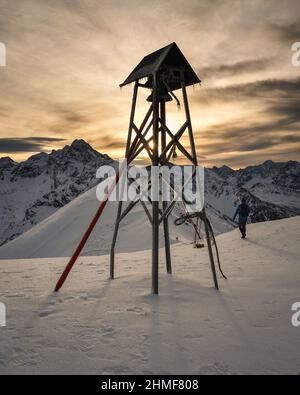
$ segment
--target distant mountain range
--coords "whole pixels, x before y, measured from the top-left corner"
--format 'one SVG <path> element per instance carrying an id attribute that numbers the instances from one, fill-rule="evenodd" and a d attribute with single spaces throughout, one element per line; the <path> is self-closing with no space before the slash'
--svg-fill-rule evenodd
<path id="1" fill-rule="evenodd" d="M 103 165 L 117 165 L 108 155 L 99 153 L 83 140 L 75 140 L 72 144 L 49 154 L 41 153 L 33 156 L 20 164 L 7 157 L 0 159 L 0 245 L 4 244 L 20 235 L 51 215 L 83 193 L 95 186 L 98 181 L 95 176 L 97 168 Z M 257 222 L 288 217 L 300 214 L 300 163 L 293 161 L 282 163 L 275 163 L 271 161 L 267 161 L 260 165 L 248 167 L 240 170 L 234 170 L 226 166 L 219 168 L 206 169 L 205 178 L 205 195 L 208 213 L 218 234 L 231 229 L 235 226 L 231 219 L 240 196 L 246 196 L 249 202 L 253 207 L 252 222 Z"/>
<path id="2" fill-rule="evenodd" d="M 266 202 L 284 207 L 295 214 L 299 214 L 300 210 L 300 162 L 292 161 L 278 163 L 268 160 L 262 164 L 255 166 L 251 166 L 238 170 L 234 170 L 227 166 L 223 166 L 220 168 L 215 167 L 211 169 L 222 178 L 239 188 L 243 188 L 256 197 Z"/>
<path id="3" fill-rule="evenodd" d="M 41 153 L 33 156 L 21 163 L 16 163 L 7 157 L 0 159 L 0 245 L 16 237 L 49 216 L 81 194 L 95 185 L 97 181 L 95 177 L 96 169 L 102 165 L 115 163 L 111 158 L 96 151 L 83 140 L 76 140 L 69 146 L 65 146 L 62 150 L 53 151 L 49 154 Z"/>

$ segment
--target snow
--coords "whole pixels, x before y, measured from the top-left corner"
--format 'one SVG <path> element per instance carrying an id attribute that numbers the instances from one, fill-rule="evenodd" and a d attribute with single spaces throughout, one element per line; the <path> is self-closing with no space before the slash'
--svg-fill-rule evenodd
<path id="1" fill-rule="evenodd" d="M 0 245 L 8 243 L 53 214 L 60 208 L 97 184 L 96 170 L 103 165 L 110 165 L 117 167 L 118 163 L 94 150 L 91 146 L 82 140 L 75 140 L 72 144 L 49 154 L 41 153 L 33 156 L 21 163 L 17 163 L 6 157 L 0 159 Z M 275 163 L 270 160 L 262 164 L 235 171 L 225 166 L 219 168 L 205 169 L 205 199 L 212 222 L 216 233 L 222 233 L 234 229 L 230 219 L 234 213 L 236 204 L 241 196 L 245 196 L 255 211 L 252 217 L 252 222 L 257 222 L 288 217 L 300 214 L 300 205 L 299 178 L 300 166 L 299 162 Z M 102 253 L 107 251 L 106 246 Z M 111 228 L 114 224 L 108 224 Z M 63 255 L 70 253 L 66 251 Z M 40 249 L 39 254 L 44 250 Z"/>
<path id="2" fill-rule="evenodd" d="M 45 257 L 67 257 L 71 255 L 76 247 L 94 215 L 100 203 L 96 197 L 96 186 L 77 198 L 34 227 L 17 238 L 6 244 L 0 248 L 0 259 L 44 258 Z M 151 241 L 152 229 L 142 206 L 138 205 L 135 209 L 130 212 L 121 223 L 120 231 L 117 243 L 117 247 L 116 251 L 125 252 L 148 249 L 151 248 Z M 118 203 L 109 201 L 89 240 L 83 252 L 84 256 L 108 254 L 110 250 L 115 223 Z M 190 240 L 192 238 L 191 227 L 176 227 L 170 220 L 171 236 L 171 242 L 176 242 L 176 238 L 182 241 Z M 163 240 L 163 235 L 161 235 L 161 243 Z M 124 203 L 125 210 L 127 203 Z M 60 240 L 64 240 L 63 244 Z"/>
<path id="3" fill-rule="evenodd" d="M 261 181 L 260 183 L 254 184 L 249 191 L 259 198 L 267 202 L 280 205 L 296 211 L 294 212 L 299 212 L 300 208 L 300 195 L 299 191 L 294 190 L 286 188 L 284 190 L 281 186 L 267 184 Z"/>
<path id="4" fill-rule="evenodd" d="M 52 293 L 55 282 L 67 262 L 67 258 L 47 258 L 0 261 L 0 276 L 1 301 L 7 306 L 7 326 L 0 329 L 0 374 L 7 374 L 103 374 L 176 373 L 197 374 L 300 374 L 300 329 L 291 326 L 292 304 L 299 301 L 300 259 L 300 236 L 299 217 L 248 225 L 248 239 L 242 241 L 237 230 L 217 236 L 224 271 L 228 277 L 227 281 L 220 278 L 220 292 L 213 288 L 206 249 L 194 249 L 186 241 L 172 245 L 173 275 L 166 275 L 162 250 L 160 270 L 160 296 L 150 294 L 151 280 L 150 251 L 123 252 L 116 255 L 116 278 L 112 282 L 108 278 L 109 257 L 105 255 L 99 256 L 87 256 L 79 259 L 60 293 Z M 61 237 L 60 244 L 65 246 L 65 239 Z M 139 227 L 134 237 L 139 238 Z M 133 234 L 129 232 L 128 245 Z M 61 250 L 62 246 L 56 245 L 56 250 Z M 68 239 L 68 232 L 63 235 Z"/>

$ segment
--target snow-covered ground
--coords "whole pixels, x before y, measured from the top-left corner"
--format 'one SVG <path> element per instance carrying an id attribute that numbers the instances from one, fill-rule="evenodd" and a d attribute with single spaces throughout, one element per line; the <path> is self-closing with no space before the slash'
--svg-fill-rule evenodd
<path id="1" fill-rule="evenodd" d="M 300 374 L 300 329 L 291 326 L 292 304 L 299 301 L 300 267 L 300 217 L 249 225 L 247 240 L 241 240 L 237 230 L 217 236 L 224 270 L 228 276 L 228 281 L 220 279 L 220 292 L 213 288 L 206 250 L 193 249 L 190 244 L 182 242 L 172 246 L 173 276 L 165 274 L 163 254 L 161 252 L 160 296 L 150 294 L 151 280 L 150 251 L 119 253 L 116 260 L 116 280 L 108 280 L 109 257 L 105 255 L 80 258 L 60 293 L 52 293 L 53 287 L 66 262 L 67 258 L 55 258 L 0 261 L 0 301 L 7 305 L 7 327 L 0 327 L 0 373 L 67 374 L 177 373 L 214 374 L 258 373 L 267 374 L 287 373 Z"/>

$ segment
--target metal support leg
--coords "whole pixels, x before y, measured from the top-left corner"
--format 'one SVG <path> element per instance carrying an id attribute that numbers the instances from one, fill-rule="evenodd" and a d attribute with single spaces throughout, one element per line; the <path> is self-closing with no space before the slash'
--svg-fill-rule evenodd
<path id="1" fill-rule="evenodd" d="M 183 98 L 186 116 L 188 123 L 188 129 L 190 141 L 191 149 L 195 167 L 198 166 L 198 162 L 193 134 L 192 126 L 189 108 L 186 90 L 184 83 L 182 83 L 182 88 Z M 209 232 L 209 228 L 206 219 L 206 213 L 204 207 L 203 209 L 204 221 L 207 243 L 208 250 L 212 273 L 215 287 L 217 290 L 219 289 L 214 259 L 211 243 Z"/>
<path id="2" fill-rule="evenodd" d="M 217 277 L 214 259 L 211 243 L 209 231 L 205 210 L 203 210 L 204 220 L 205 231 L 206 233 L 207 244 L 209 255 L 211 267 L 214 283 L 216 289 L 219 290 L 218 282 Z"/>
<path id="3" fill-rule="evenodd" d="M 169 230 L 168 217 L 165 217 L 163 221 L 164 231 L 165 249 L 166 261 L 166 265 L 167 273 L 172 274 L 172 270 L 171 257 L 170 245 Z M 165 210 L 168 206 L 167 202 L 163 202 L 163 210 Z"/>
<path id="4" fill-rule="evenodd" d="M 163 220 L 164 233 L 165 249 L 166 263 L 166 267 L 167 273 L 172 274 L 171 254 L 170 247 L 169 229 L 168 216 L 166 216 Z M 166 147 L 166 131 L 162 129 L 160 133 L 161 133 L 161 160 L 162 164 L 165 164 L 166 160 L 166 154 L 164 154 L 164 151 Z M 166 103 L 161 101 L 160 106 L 160 118 L 163 124 L 165 125 L 166 121 Z M 168 203 L 163 200 L 162 204 L 163 212 L 167 209 L 168 205 Z"/>
<path id="5" fill-rule="evenodd" d="M 152 213 L 153 218 L 152 249 L 152 289 L 154 294 L 158 294 L 159 272 L 159 221 L 158 217 L 159 211 L 159 202 L 154 200 L 153 205 L 153 215 Z"/>
<path id="6" fill-rule="evenodd" d="M 152 218 L 153 222 L 152 227 L 152 289 L 154 294 L 158 294 L 159 272 L 159 202 L 156 196 L 156 199 L 153 199 L 152 208 Z M 154 75 L 153 78 L 153 149 L 152 166 L 159 166 L 159 154 L 158 156 L 159 148 L 159 115 L 158 86 L 157 75 Z M 152 184 L 152 189 L 156 189 L 155 185 L 155 181 L 158 182 L 157 178 Z"/>
<path id="7" fill-rule="evenodd" d="M 113 237 L 110 254 L 110 278 L 113 279 L 114 279 L 114 270 L 115 264 L 114 266 L 115 260 L 115 247 L 117 239 L 117 237 L 119 229 L 120 220 L 122 209 L 123 202 L 121 200 L 118 204 L 117 218 L 116 220 L 114 232 Z"/>

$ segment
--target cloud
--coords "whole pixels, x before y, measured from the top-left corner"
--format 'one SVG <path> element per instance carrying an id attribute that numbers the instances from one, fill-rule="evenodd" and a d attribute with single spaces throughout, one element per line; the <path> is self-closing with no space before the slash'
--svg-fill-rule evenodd
<path id="1" fill-rule="evenodd" d="M 287 159 L 285 153 L 279 148 L 267 153 L 264 151 L 256 151 L 249 154 L 243 153 L 230 153 L 226 155 L 218 156 L 212 156 L 204 161 L 207 167 L 215 165 L 217 166 L 221 166 L 225 164 L 229 164 L 233 168 L 238 168 L 245 167 L 251 165 L 256 165 L 265 161 L 270 158 L 277 162 L 285 162 Z M 295 158 L 296 161 L 299 156 L 299 147 L 296 147 L 296 149 L 289 150 L 290 156 L 289 158 Z"/>
<path id="2" fill-rule="evenodd" d="M 205 144 L 202 140 L 201 148 L 201 152 L 208 158 L 213 155 L 217 155 L 219 153 L 238 153 L 260 151 L 265 150 L 268 148 L 280 147 L 282 144 L 286 143 L 290 144 L 291 143 L 300 143 L 300 138 L 296 135 L 291 135 L 267 136 L 267 137 L 258 130 L 256 132 L 251 134 L 250 133 L 246 140 L 245 137 L 237 132 L 235 137 L 230 136 L 226 139 L 224 139 Z M 226 134 L 226 129 L 224 132 L 224 137 Z"/>
<path id="3" fill-rule="evenodd" d="M 45 145 L 47 146 L 57 142 L 62 142 L 66 140 L 59 138 L 35 137 L 31 137 L 29 138 L 0 138 L 0 152 L 5 153 L 29 152 L 39 152 L 44 150 Z"/>
<path id="4" fill-rule="evenodd" d="M 138 0 L 77 0 L 54 0 L 50 2 L 16 0 L 12 2 L 0 0 L 0 38 L 7 46 L 7 67 L 0 71 L 0 136 L 10 152 L 24 153 L 23 160 L 28 150 L 38 151 L 51 146 L 63 146 L 64 139 L 84 138 L 103 152 L 115 157 L 124 150 L 128 123 L 132 90 L 119 91 L 118 85 L 128 74 L 144 55 L 172 42 L 176 41 L 193 67 L 204 81 L 202 91 L 191 94 L 191 107 L 196 107 L 196 114 L 192 111 L 193 123 L 200 127 L 202 119 L 197 118 L 197 112 L 207 113 L 205 128 L 205 143 L 210 156 L 217 156 L 222 141 L 228 153 L 231 145 L 243 152 L 260 152 L 269 155 L 273 143 L 288 159 L 291 154 L 290 144 L 298 130 L 299 81 L 294 80 L 297 70 L 291 66 L 291 41 L 299 41 L 299 0 L 286 0 L 284 7 L 276 0 L 232 0 L 228 1 L 194 0 L 146 0 L 142 2 Z M 30 141 L 26 137 L 31 135 L 55 137 L 60 139 L 46 142 Z M 145 102 L 138 101 L 138 112 L 143 113 Z M 202 154 L 202 142 L 199 141 L 199 154 Z"/>
<path id="5" fill-rule="evenodd" d="M 266 137 L 270 140 L 263 143 L 257 143 L 257 149 L 266 147 L 276 143 L 270 138 L 277 134 L 289 133 L 290 132 L 299 133 L 300 129 L 300 79 L 293 79 L 289 80 L 267 80 L 244 84 L 235 85 L 217 89 L 206 89 L 204 97 L 197 96 L 197 101 L 203 105 L 209 106 L 221 103 L 225 103 L 238 112 L 239 106 L 246 106 L 253 108 L 249 115 L 249 118 L 239 118 L 238 115 L 230 121 L 213 124 L 206 128 L 206 134 L 211 140 L 212 144 L 217 144 L 216 140 L 223 140 L 227 142 L 235 139 L 235 145 L 238 144 L 241 151 L 245 150 L 250 139 L 256 139 L 260 141 Z"/>
<path id="6" fill-rule="evenodd" d="M 202 68 L 198 72 L 203 80 L 212 78 L 217 79 L 217 78 L 233 76 L 249 73 L 253 73 L 267 69 L 273 60 L 270 58 L 262 58 L 260 59 L 251 59 L 239 61 L 234 63 L 224 64 Z"/>
<path id="7" fill-rule="evenodd" d="M 232 101 L 233 102 L 244 100 L 250 101 L 259 99 L 264 100 L 277 98 L 278 100 L 292 98 L 300 98 L 300 78 L 293 79 L 274 79 L 260 80 L 252 82 L 239 84 L 232 84 L 224 87 L 214 88 L 210 88 L 210 87 L 200 90 L 194 100 L 198 101 L 201 104 L 209 104 Z"/>
<path id="8" fill-rule="evenodd" d="M 288 134 L 290 135 L 285 135 L 281 137 L 281 142 L 286 143 L 300 143 L 300 135 L 298 134 Z"/>
<path id="9" fill-rule="evenodd" d="M 204 97 L 197 95 L 197 103 L 208 108 L 218 108 L 223 102 L 234 114 L 232 118 L 223 122 L 216 122 L 206 127 L 201 133 L 196 131 L 195 136 L 199 151 L 206 156 L 206 163 L 210 163 L 212 159 L 220 164 L 222 162 L 234 166 L 239 162 L 245 164 L 249 161 L 261 160 L 262 157 L 276 159 L 285 157 L 299 159 L 300 147 L 300 78 L 285 80 L 265 80 L 242 84 L 232 85 L 222 88 L 205 89 Z M 249 108 L 247 116 L 239 117 L 239 108 Z"/>
<path id="10" fill-rule="evenodd" d="M 272 23 L 268 24 L 265 28 L 266 31 L 269 32 L 274 35 L 276 39 L 281 41 L 283 43 L 288 45 L 296 41 L 299 41 L 300 37 L 300 19 L 298 19 L 298 20 L 292 23 Z"/>

